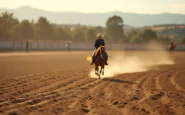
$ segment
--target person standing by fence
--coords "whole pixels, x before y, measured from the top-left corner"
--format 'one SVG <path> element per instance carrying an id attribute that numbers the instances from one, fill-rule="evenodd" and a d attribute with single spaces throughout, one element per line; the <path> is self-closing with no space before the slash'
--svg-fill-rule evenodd
<path id="1" fill-rule="evenodd" d="M 65 44 L 66 50 L 70 50 L 70 43 L 68 42 Z"/>
<path id="2" fill-rule="evenodd" d="M 26 51 L 29 52 L 29 40 L 27 40 L 26 43 Z"/>

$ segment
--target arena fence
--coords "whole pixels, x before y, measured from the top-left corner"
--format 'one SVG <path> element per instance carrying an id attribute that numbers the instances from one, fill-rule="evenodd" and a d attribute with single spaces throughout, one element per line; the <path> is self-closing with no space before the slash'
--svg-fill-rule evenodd
<path id="1" fill-rule="evenodd" d="M 78 43 L 58 41 L 39 41 L 35 40 L 31 41 L 21 40 L 1 40 L 0 43 L 0 51 L 56 51 L 73 50 L 94 50 L 94 44 L 92 43 Z M 106 50 L 147 50 L 147 44 L 106 44 Z M 177 44 L 176 50 L 180 51 L 184 51 L 185 49 L 185 44 Z M 168 45 L 163 45 L 163 47 L 166 51 L 168 49 Z"/>

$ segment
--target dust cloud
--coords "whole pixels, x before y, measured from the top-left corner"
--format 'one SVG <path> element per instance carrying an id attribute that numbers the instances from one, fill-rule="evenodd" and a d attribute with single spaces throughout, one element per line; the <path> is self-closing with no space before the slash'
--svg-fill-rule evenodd
<path id="1" fill-rule="evenodd" d="M 128 73 L 141 72 L 147 71 L 153 69 L 159 69 L 153 66 L 160 65 L 167 65 L 174 64 L 174 61 L 170 58 L 169 53 L 165 51 L 163 47 L 159 43 L 155 42 L 150 42 L 146 47 L 147 51 L 141 52 L 132 52 L 128 53 L 123 51 L 123 52 L 113 54 L 109 60 L 109 65 L 107 66 L 105 66 L 104 75 L 100 77 L 102 78 L 113 77 L 118 74 Z M 89 76 L 92 78 L 97 78 L 97 77 L 94 73 L 94 67 L 90 72 Z"/>

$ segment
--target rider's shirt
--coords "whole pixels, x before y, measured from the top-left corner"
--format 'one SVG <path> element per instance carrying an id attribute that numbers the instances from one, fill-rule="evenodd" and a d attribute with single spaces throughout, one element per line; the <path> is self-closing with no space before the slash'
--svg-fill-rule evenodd
<path id="1" fill-rule="evenodd" d="M 95 42 L 94 46 L 97 50 L 100 46 L 104 46 L 105 44 L 103 39 L 97 39 Z"/>

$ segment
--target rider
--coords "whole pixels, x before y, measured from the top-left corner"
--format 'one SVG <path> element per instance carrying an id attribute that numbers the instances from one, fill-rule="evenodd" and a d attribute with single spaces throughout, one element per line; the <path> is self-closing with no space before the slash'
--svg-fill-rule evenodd
<path id="1" fill-rule="evenodd" d="M 97 38 L 94 44 L 95 50 L 92 56 L 92 60 L 91 64 L 92 66 L 95 60 L 95 53 L 97 49 L 101 46 L 105 46 L 105 44 L 104 39 L 101 38 L 105 35 L 103 35 L 100 33 L 97 35 L 98 39 Z M 105 65 L 108 65 L 107 60 L 108 60 L 108 56 L 105 50 Z"/>

